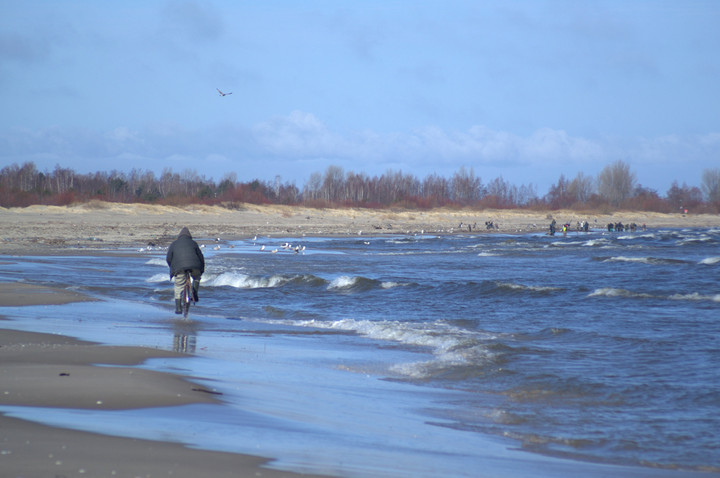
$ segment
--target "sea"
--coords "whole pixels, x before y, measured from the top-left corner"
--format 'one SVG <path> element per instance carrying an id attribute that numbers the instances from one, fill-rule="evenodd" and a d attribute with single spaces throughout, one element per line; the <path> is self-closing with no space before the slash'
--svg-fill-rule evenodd
<path id="1" fill-rule="evenodd" d="M 3 327 L 63 334 L 111 345 L 135 345 L 187 352 L 187 358 L 150 360 L 141 367 L 186 375 L 214 392 L 225 404 L 122 411 L 74 410 L 0 406 L 1 413 L 49 424 L 117 435 L 181 442 L 193 447 L 269 456 L 272 468 L 346 476 L 672 476 L 720 475 L 720 229 L 650 229 L 615 233 L 602 229 L 564 235 L 483 233 L 312 237 L 257 237 L 240 240 L 195 237 L 203 246 L 207 266 L 201 282 L 200 301 L 185 320 L 175 314 L 164 247 L 77 249 L 67 256 L 9 256 L 0 261 L 0 281 L 18 281 L 79 291 L 99 300 L 58 306 L 2 307 Z"/>

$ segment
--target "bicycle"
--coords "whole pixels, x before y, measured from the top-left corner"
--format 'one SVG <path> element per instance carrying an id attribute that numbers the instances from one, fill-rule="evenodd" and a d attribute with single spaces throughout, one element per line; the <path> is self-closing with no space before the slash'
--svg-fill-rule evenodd
<path id="1" fill-rule="evenodd" d="M 195 303 L 193 291 L 193 280 L 190 269 L 184 272 L 185 278 L 185 282 L 183 290 L 181 294 L 181 300 L 182 314 L 184 318 L 187 318 L 191 303 Z"/>

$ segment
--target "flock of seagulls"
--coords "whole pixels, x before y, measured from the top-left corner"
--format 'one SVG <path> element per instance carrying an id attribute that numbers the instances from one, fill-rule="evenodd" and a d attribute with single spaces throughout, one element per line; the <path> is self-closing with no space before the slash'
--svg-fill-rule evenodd
<path id="1" fill-rule="evenodd" d="M 273 253 L 277 253 L 283 251 L 291 252 L 297 254 L 304 254 L 306 247 L 305 245 L 294 245 L 286 242 L 280 246 L 268 251 L 268 252 Z M 217 244 L 211 248 L 216 251 L 221 249 L 221 245 Z M 259 251 L 264 252 L 266 249 L 266 245 L 261 245 Z M 253 246 L 257 240 L 257 236 L 253 236 Z M 229 248 L 234 248 L 234 245 L 230 244 L 232 245 L 226 246 Z M 220 242 L 220 238 L 216 238 L 216 242 Z M 204 243 L 199 247 L 205 248 Z"/>
<path id="2" fill-rule="evenodd" d="M 298 245 L 293 246 L 292 244 L 286 242 L 279 248 L 275 248 L 269 251 L 274 254 L 280 252 L 281 249 L 288 252 L 292 252 L 296 254 L 300 253 L 304 254 L 305 249 L 306 251 L 306 246 L 302 246 Z M 266 247 L 265 245 L 260 246 L 260 251 L 265 251 Z"/>

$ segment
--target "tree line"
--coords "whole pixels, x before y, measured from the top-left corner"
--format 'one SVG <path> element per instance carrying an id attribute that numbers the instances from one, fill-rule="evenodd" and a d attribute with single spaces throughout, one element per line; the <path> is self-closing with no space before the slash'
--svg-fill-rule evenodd
<path id="1" fill-rule="evenodd" d="M 177 205 L 196 203 L 213 204 L 233 208 L 243 203 L 301 205 L 316 207 L 361 207 L 374 208 L 397 207 L 424 209 L 444 207 L 563 209 L 627 209 L 663 212 L 720 212 L 720 169 L 707 169 L 702 172 L 700 187 L 674 182 L 664 196 L 639 184 L 635 174 L 624 160 L 608 164 L 595 178 L 579 172 L 572 180 L 562 175 L 543 197 L 539 196 L 533 184 L 516 186 L 499 177 L 486 182 L 471 168 L 460 167 L 450 178 L 432 174 L 420 179 L 411 174 L 391 170 L 379 176 L 344 170 L 337 166 L 329 166 L 325 171 L 312 173 L 302 189 L 276 176 L 273 181 L 239 181 L 235 173 L 228 173 L 217 182 L 189 169 L 179 173 L 167 168 L 158 176 L 151 171 L 134 169 L 129 172 L 112 171 L 81 174 L 58 165 L 51 171 L 39 171 L 33 162 L 6 166 L 0 170 L 0 207 L 23 207 L 35 204 L 64 205 L 92 200 L 129 203 L 135 202 Z"/>

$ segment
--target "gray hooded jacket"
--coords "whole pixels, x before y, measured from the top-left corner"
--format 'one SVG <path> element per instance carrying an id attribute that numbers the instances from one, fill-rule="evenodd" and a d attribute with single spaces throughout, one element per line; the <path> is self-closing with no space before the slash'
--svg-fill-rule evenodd
<path id="1" fill-rule="evenodd" d="M 174 276 L 187 270 L 198 270 L 204 274 L 205 264 L 204 257 L 201 250 L 198 245 L 193 239 L 187 227 L 183 227 L 175 241 L 170 246 L 167 253 L 166 261 L 170 269 L 170 275 Z"/>

